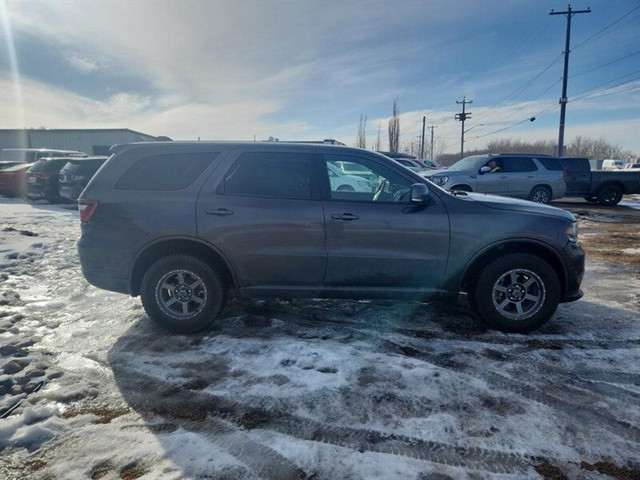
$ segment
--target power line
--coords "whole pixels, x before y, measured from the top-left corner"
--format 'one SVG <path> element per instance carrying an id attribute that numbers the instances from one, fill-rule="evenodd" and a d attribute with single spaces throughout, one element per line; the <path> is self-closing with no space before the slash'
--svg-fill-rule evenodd
<path id="1" fill-rule="evenodd" d="M 598 36 L 602 33 L 628 16 L 637 10 L 640 9 L 640 5 L 639 5 L 613 22 L 609 24 L 597 32 L 581 42 L 577 45 L 573 47 L 573 51 L 574 50 L 580 47 Z"/>
<path id="2" fill-rule="evenodd" d="M 537 79 L 545 73 L 562 59 L 562 54 L 559 54 L 552 62 L 539 72 L 518 88 L 506 96 L 500 101 L 493 105 L 493 109 L 497 107 L 508 100 L 513 98 L 525 90 Z M 482 113 L 476 116 L 476 120 L 485 114 L 486 113 Z"/>
<path id="3" fill-rule="evenodd" d="M 597 66 L 577 73 L 570 76 L 572 77 L 569 78 L 573 78 L 599 69 L 624 60 L 640 53 L 640 49 L 638 51 L 612 61 Z"/>
<path id="4" fill-rule="evenodd" d="M 585 98 L 593 96 L 601 92 L 603 92 L 635 81 L 640 80 L 640 76 L 630 80 L 608 87 L 592 91 L 587 91 L 584 95 L 573 98 L 570 101 L 574 102 Z M 630 90 L 637 87 L 635 86 L 627 90 Z M 606 82 L 609 83 L 611 82 Z"/>
<path id="5" fill-rule="evenodd" d="M 577 93 L 574 95 L 580 95 L 584 93 L 586 93 L 599 88 L 626 77 L 628 77 L 635 74 L 640 73 L 640 69 L 634 71 L 621 76 L 617 77 L 613 79 L 590 88 Z"/>
<path id="6" fill-rule="evenodd" d="M 555 108 L 558 105 L 555 103 L 534 115 L 526 118 L 513 124 L 485 134 L 479 135 L 472 137 L 475 139 L 484 137 L 492 135 L 512 128 L 528 121 L 530 122 L 534 121 L 538 117 L 543 115 L 547 112 Z"/>

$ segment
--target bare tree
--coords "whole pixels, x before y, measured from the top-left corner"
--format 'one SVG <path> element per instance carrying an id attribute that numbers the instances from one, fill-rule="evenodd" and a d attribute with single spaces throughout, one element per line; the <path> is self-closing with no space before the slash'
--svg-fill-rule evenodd
<path id="1" fill-rule="evenodd" d="M 567 147 L 567 156 L 580 157 L 585 157 L 600 160 L 610 158 L 620 159 L 633 156 L 633 152 L 623 149 L 621 146 L 607 142 L 604 138 L 596 139 L 580 136 L 576 136 Z"/>
<path id="2" fill-rule="evenodd" d="M 377 137 L 375 147 L 376 152 L 381 150 L 381 122 L 379 122 L 378 130 L 377 133 Z"/>
<path id="3" fill-rule="evenodd" d="M 366 149 L 366 129 L 367 117 L 360 114 L 360 119 L 359 123 L 357 141 L 357 147 L 364 149 Z"/>
<path id="4" fill-rule="evenodd" d="M 431 158 L 433 160 L 439 161 L 440 156 L 444 154 L 444 153 L 447 148 L 447 142 L 442 138 L 435 138 L 433 144 L 433 150 Z"/>
<path id="5" fill-rule="evenodd" d="M 389 152 L 398 152 L 399 148 L 400 134 L 400 126 L 399 115 L 398 102 L 396 97 L 393 106 L 393 113 L 392 117 L 389 121 L 388 127 L 389 141 Z"/>

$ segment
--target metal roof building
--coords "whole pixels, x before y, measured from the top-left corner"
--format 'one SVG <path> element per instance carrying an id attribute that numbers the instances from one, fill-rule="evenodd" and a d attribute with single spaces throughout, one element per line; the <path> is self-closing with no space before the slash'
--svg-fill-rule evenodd
<path id="1" fill-rule="evenodd" d="M 0 149 L 11 148 L 45 148 L 65 150 L 77 150 L 92 155 L 109 155 L 110 147 L 117 144 L 123 144 L 135 142 L 144 142 L 157 141 L 157 137 L 125 128 L 120 129 L 0 129 Z M 168 139 L 163 136 L 163 140 Z"/>

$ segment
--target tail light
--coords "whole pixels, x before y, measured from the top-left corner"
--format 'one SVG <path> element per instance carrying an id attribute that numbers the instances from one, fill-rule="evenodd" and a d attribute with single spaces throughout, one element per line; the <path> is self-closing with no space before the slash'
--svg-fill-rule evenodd
<path id="1" fill-rule="evenodd" d="M 85 223 L 89 221 L 92 216 L 97 208 L 99 201 L 79 199 L 78 202 L 78 206 L 80 217 L 81 223 Z"/>
<path id="2" fill-rule="evenodd" d="M 53 177 L 54 173 L 52 172 L 35 172 L 35 176 L 38 178 L 45 179 L 49 179 Z"/>
<path id="3" fill-rule="evenodd" d="M 568 181 L 568 175 L 566 171 L 564 171 L 563 174 L 563 179 L 565 183 Z"/>

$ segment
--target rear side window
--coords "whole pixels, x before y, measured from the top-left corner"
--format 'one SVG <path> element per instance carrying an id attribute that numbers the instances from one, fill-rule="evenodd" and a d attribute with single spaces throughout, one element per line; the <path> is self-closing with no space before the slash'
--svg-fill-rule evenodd
<path id="1" fill-rule="evenodd" d="M 223 193 L 229 195 L 265 197 L 291 199 L 311 199 L 310 157 L 306 154 L 290 153 L 270 153 L 248 152 L 243 154 L 237 159 L 224 176 L 223 185 Z"/>
<path id="2" fill-rule="evenodd" d="M 155 155 L 141 158 L 128 169 L 120 178 L 115 185 L 115 189 L 130 190 L 179 190 L 185 188 L 194 182 L 220 153 L 183 153 Z"/>
<path id="3" fill-rule="evenodd" d="M 560 160 L 561 164 L 568 170 L 577 171 L 590 171 L 590 167 L 588 159 L 584 158 L 564 158 Z"/>
<path id="4" fill-rule="evenodd" d="M 565 169 L 559 159 L 551 157 L 544 158 L 540 158 L 536 157 L 537 160 L 543 165 L 546 170 L 553 171 L 562 171 Z"/>
<path id="5" fill-rule="evenodd" d="M 523 157 L 519 158 L 502 158 L 503 170 L 505 172 L 530 172 L 537 171 L 537 167 L 531 158 Z"/>

